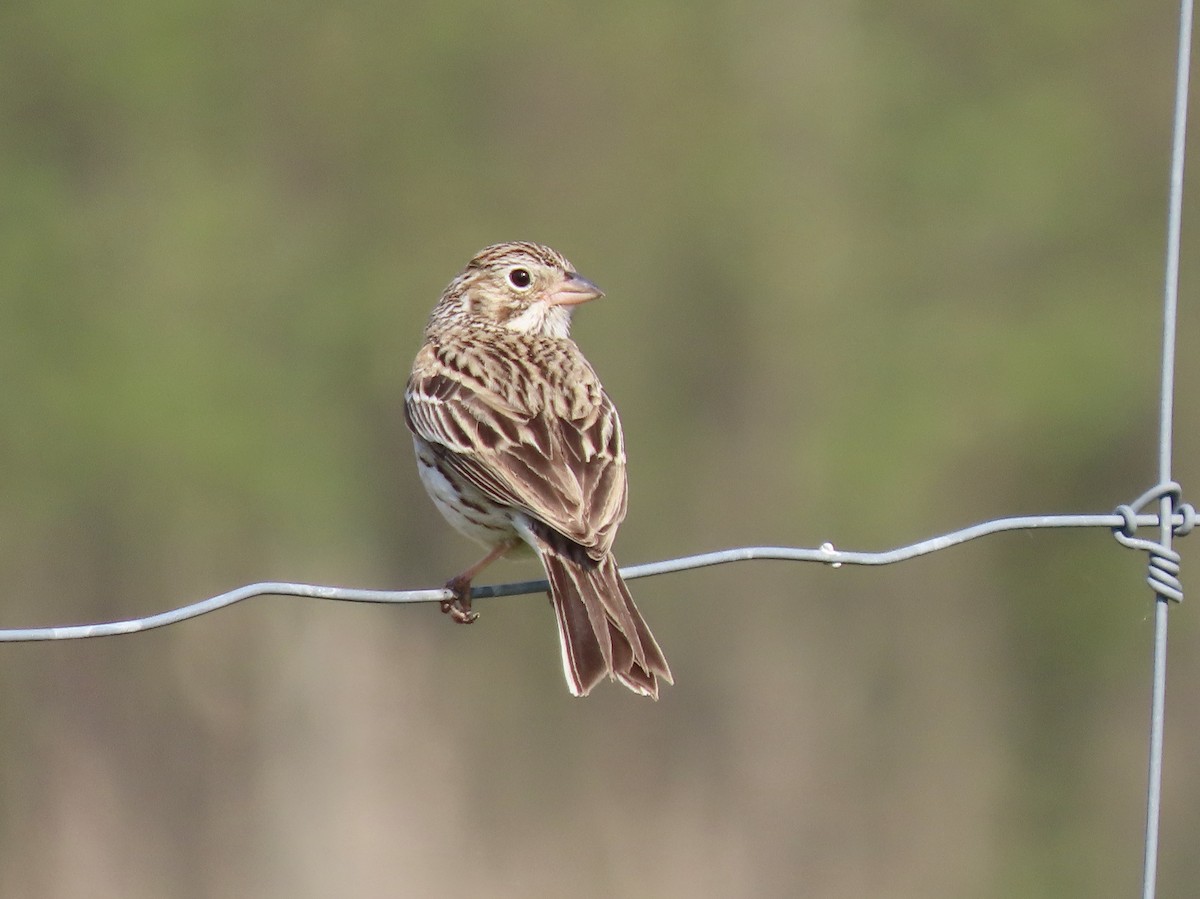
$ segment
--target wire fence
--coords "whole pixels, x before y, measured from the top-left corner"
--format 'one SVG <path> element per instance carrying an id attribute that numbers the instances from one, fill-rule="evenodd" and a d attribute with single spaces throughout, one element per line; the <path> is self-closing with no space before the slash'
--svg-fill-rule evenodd
<path id="1" fill-rule="evenodd" d="M 823 563 L 835 569 L 844 565 L 875 566 L 897 563 L 1001 532 L 1055 528 L 1108 528 L 1123 546 L 1148 553 L 1148 582 L 1155 594 L 1152 683 L 1142 899 L 1155 899 L 1161 798 L 1168 611 L 1171 602 L 1183 602 L 1179 554 L 1172 547 L 1173 539 L 1191 533 L 1197 521 L 1196 509 L 1183 501 L 1181 486 L 1172 480 L 1173 409 L 1186 126 L 1194 0 L 1181 0 L 1171 161 L 1164 286 L 1158 457 L 1159 482 L 1131 503 L 1120 505 L 1110 514 L 1052 514 L 995 519 L 884 552 L 841 551 L 828 542 L 815 549 L 766 546 L 734 548 L 622 568 L 624 578 L 633 579 L 749 560 L 779 560 Z M 388 591 L 282 582 L 260 582 L 154 615 L 118 621 L 78 625 L 0 629 L 0 643 L 79 639 L 137 633 L 185 621 L 257 596 L 284 595 L 326 600 L 383 603 L 441 602 L 455 597 L 446 588 Z M 472 599 L 529 594 L 548 590 L 545 579 L 471 588 Z M 1141 527 L 1158 528 L 1157 540 L 1136 535 Z"/>
<path id="2" fill-rule="evenodd" d="M 1172 480 L 1173 418 L 1177 316 L 1187 114 L 1193 22 L 1193 0 L 1181 0 L 1177 58 L 1164 285 L 1160 392 L 1159 481 L 1163 484 Z M 1155 899 L 1161 800 L 1162 764 L 1166 683 L 1166 657 L 1169 599 L 1183 599 L 1165 594 L 1156 588 L 1155 615 L 1146 817 L 1143 876 L 1143 899 Z M 1152 558 L 1165 559 L 1174 563 L 1174 577 L 1178 576 L 1179 557 L 1172 548 L 1173 527 L 1166 519 L 1175 498 L 1164 494 L 1160 499 L 1159 550 L 1152 552 Z"/>
<path id="3" fill-rule="evenodd" d="M 1114 513 L 1097 515 L 1046 515 L 995 519 L 909 545 L 882 552 L 839 551 L 829 542 L 816 549 L 768 546 L 734 548 L 621 568 L 621 574 L 629 580 L 736 562 L 762 560 L 817 562 L 836 568 L 846 565 L 873 566 L 892 564 L 946 549 L 985 536 L 1010 531 L 1049 528 L 1109 528 L 1124 545 L 1150 552 L 1150 586 L 1174 601 L 1182 601 L 1182 587 L 1178 579 L 1179 557 L 1156 542 L 1135 536 L 1138 528 L 1159 526 L 1158 514 L 1137 512 L 1165 493 L 1177 499 L 1180 493 L 1176 483 L 1153 488 L 1132 504 L 1120 506 Z M 44 627 L 0 629 L 0 642 L 24 642 L 92 638 L 142 632 L 188 620 L 258 596 L 295 596 L 313 599 L 393 604 L 439 602 L 454 598 L 449 589 L 439 588 L 395 591 L 362 589 L 284 582 L 263 582 L 242 586 L 222 594 L 153 615 L 106 623 Z M 472 599 L 532 594 L 549 590 L 545 579 L 472 587 Z M 1183 536 L 1195 526 L 1197 512 L 1188 504 L 1174 506 L 1168 521 L 1174 535 Z"/>

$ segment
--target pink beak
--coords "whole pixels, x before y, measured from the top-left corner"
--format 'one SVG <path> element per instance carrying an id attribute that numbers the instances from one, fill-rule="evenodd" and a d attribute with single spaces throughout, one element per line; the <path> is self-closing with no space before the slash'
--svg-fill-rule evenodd
<path id="1" fill-rule="evenodd" d="M 602 297 L 604 293 L 594 283 L 574 272 L 567 272 L 562 282 L 547 298 L 547 302 L 552 305 L 564 305 L 573 306 Z"/>

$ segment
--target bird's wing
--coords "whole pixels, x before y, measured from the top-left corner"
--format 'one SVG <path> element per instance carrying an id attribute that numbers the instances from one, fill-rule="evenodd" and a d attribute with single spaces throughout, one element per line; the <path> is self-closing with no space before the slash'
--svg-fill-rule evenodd
<path id="1" fill-rule="evenodd" d="M 483 378 L 426 347 L 419 355 L 405 393 L 406 422 L 415 435 L 427 442 L 447 465 L 496 502 L 517 508 L 599 560 L 610 548 L 616 529 L 625 514 L 627 489 L 623 435 L 617 411 L 586 363 L 582 365 L 583 381 L 548 399 L 532 380 L 535 376 L 518 367 L 507 369 L 504 395 L 487 387 Z M 511 384 L 513 378 L 531 382 Z"/>

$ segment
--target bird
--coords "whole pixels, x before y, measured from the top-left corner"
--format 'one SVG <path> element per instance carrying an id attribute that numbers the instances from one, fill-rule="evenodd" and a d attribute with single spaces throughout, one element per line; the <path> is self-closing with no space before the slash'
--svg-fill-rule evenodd
<path id="1" fill-rule="evenodd" d="M 405 422 L 412 434 L 420 479 L 438 510 L 458 531 L 487 547 L 487 555 L 445 583 L 453 598 L 442 602 L 442 610 L 462 624 L 478 618 L 471 606 L 471 581 L 498 558 L 532 552 L 544 567 L 558 630 L 565 681 L 572 696 L 585 696 L 607 676 L 640 695 L 658 699 L 659 681 L 674 683 L 668 663 L 633 600 L 611 548 L 627 508 L 626 449 L 619 413 L 569 332 L 574 309 L 605 294 L 559 252 L 541 244 L 519 241 L 491 245 L 478 252 L 446 287 L 431 314 L 404 393 Z"/>

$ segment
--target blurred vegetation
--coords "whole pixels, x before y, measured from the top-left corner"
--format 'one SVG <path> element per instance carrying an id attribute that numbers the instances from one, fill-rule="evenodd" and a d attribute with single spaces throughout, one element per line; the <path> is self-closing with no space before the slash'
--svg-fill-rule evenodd
<path id="1" fill-rule="evenodd" d="M 401 389 L 426 316 L 442 287 L 478 247 L 502 239 L 537 239 L 560 248 L 609 295 L 577 317 L 576 335 L 622 409 L 631 451 L 631 511 L 617 548 L 625 562 L 758 542 L 882 549 L 1000 514 L 1109 510 L 1154 482 L 1159 319 L 1176 16 L 1171 4 L 737 3 L 487 4 L 13 0 L 0 8 L 0 548 L 7 589 L 0 627 L 145 615 L 253 580 L 278 578 L 390 588 L 438 584 L 474 555 L 421 494 L 400 412 Z M 563 688 L 549 611 L 538 597 L 489 602 L 475 628 L 453 628 L 431 607 L 384 609 L 271 599 L 136 638 L 0 648 L 0 893 L 6 897 L 521 896 L 1089 897 L 1132 894 L 1139 884 L 1151 622 L 1142 561 L 1101 533 L 1007 535 L 878 572 L 759 563 L 637 582 L 635 592 L 679 680 L 655 706 L 610 688 L 577 702 Z M 1195 615 L 1187 604 L 1174 612 L 1160 893 L 1183 896 L 1200 877 L 1197 831 Z M 1176 478 L 1197 481 L 1197 255 L 1185 247 Z M 533 573 L 515 564 L 493 570 L 502 580 Z"/>

